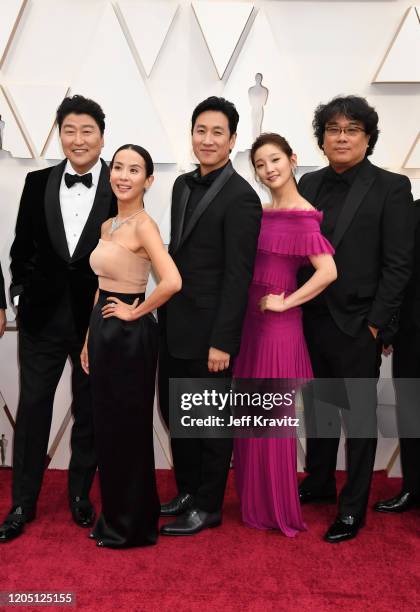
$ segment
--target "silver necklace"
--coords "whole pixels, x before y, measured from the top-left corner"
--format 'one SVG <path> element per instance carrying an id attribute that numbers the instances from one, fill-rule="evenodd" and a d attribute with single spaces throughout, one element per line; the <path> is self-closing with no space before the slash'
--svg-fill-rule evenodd
<path id="1" fill-rule="evenodd" d="M 128 217 L 120 221 L 117 217 L 112 218 L 111 227 L 109 231 L 110 236 L 111 235 L 117 230 L 125 223 L 137 215 L 142 212 L 144 212 L 144 208 L 141 208 L 141 209 L 137 211 Z"/>

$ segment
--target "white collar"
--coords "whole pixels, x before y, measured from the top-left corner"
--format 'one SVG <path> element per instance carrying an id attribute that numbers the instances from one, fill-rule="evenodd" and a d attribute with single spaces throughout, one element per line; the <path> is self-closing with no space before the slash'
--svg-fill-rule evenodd
<path id="1" fill-rule="evenodd" d="M 94 166 L 87 172 L 82 174 L 92 173 L 92 185 L 96 187 L 98 186 L 99 178 L 102 167 L 101 159 L 99 157 Z M 71 164 L 70 160 L 67 160 L 63 175 L 67 172 L 71 174 L 78 174 Z"/>

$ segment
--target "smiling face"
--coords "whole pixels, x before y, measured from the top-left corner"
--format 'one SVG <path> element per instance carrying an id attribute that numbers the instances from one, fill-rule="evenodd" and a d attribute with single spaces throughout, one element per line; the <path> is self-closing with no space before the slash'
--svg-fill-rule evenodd
<path id="1" fill-rule="evenodd" d="M 137 200 L 142 200 L 144 192 L 152 183 L 154 178 L 153 175 L 146 178 L 146 164 L 143 158 L 135 151 L 131 149 L 123 149 L 116 154 L 113 163 L 110 174 L 110 181 L 112 189 L 119 202 L 124 202 L 128 203 Z"/>
<path id="2" fill-rule="evenodd" d="M 328 122 L 325 127 L 323 146 L 323 150 L 333 168 L 337 171 L 341 172 L 349 169 L 364 159 L 369 145 L 369 135 L 365 132 L 363 123 L 359 121 L 348 118 L 343 115 L 337 115 Z M 346 133 L 342 130 L 346 129 Z"/>
<path id="3" fill-rule="evenodd" d="M 230 134 L 228 118 L 225 114 L 219 111 L 205 111 L 198 116 L 193 127 L 192 138 L 192 144 L 194 153 L 200 164 L 201 174 L 204 175 L 225 165 L 228 161 L 231 149 L 233 149 L 236 139 L 236 134 Z"/>
<path id="4" fill-rule="evenodd" d="M 277 190 L 285 186 L 289 181 L 293 181 L 293 169 L 296 165 L 296 157 L 294 154 L 289 158 L 282 150 L 279 146 L 271 143 L 267 143 L 256 150 L 254 156 L 253 161 L 256 173 L 261 182 L 272 191 Z"/>
<path id="5" fill-rule="evenodd" d="M 100 156 L 101 150 L 104 144 L 103 136 L 96 121 L 89 114 L 79 114 L 71 113 L 64 118 L 60 131 L 60 137 L 63 151 L 65 156 L 71 163 L 74 169 L 79 175 L 88 172 L 95 164 Z"/>

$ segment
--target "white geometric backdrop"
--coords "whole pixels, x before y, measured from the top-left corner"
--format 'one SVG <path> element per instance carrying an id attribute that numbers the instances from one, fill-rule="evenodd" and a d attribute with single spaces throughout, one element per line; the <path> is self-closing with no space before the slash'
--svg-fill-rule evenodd
<path id="1" fill-rule="evenodd" d="M 339 94 L 357 93 L 366 96 L 379 112 L 381 133 L 372 162 L 410 176 L 415 196 L 420 198 L 420 8 L 405 0 L 347 1 L 293 1 L 151 0 L 1 0 L 0 5 L 0 114 L 6 123 L 0 155 L 0 257 L 7 286 L 9 279 L 9 255 L 21 191 L 26 173 L 58 162 L 62 155 L 54 122 L 55 109 L 67 92 L 90 95 L 104 107 L 106 119 L 104 158 L 109 160 L 114 150 L 125 142 L 136 142 L 149 148 L 156 163 L 156 182 L 147 196 L 146 207 L 159 224 L 164 239 L 168 241 L 171 186 L 178 173 L 191 169 L 193 161 L 190 144 L 190 114 L 196 103 L 210 95 L 223 95 L 235 102 L 240 114 L 238 138 L 233 157 L 236 168 L 254 184 L 247 157 L 255 124 L 255 112 L 250 91 L 259 73 L 268 93 L 262 113 L 262 130 L 284 133 L 297 153 L 301 172 L 324 164 L 311 132 L 312 113 L 317 104 Z M 0 390 L 8 407 L 0 410 L 0 431 L 11 441 L 18 396 L 18 376 L 15 331 L 9 330 L 0 342 Z M 51 467 L 67 468 L 70 400 L 69 371 L 67 365 L 57 393 L 50 441 Z M 381 438 L 376 466 L 396 474 L 395 441 Z M 166 434 L 157 415 L 155 419 L 155 448 L 158 467 L 168 467 L 170 458 Z M 386 424 L 392 417 L 387 404 L 392 404 L 392 393 L 386 388 L 380 391 L 381 419 Z M 384 366 L 383 376 L 389 375 L 389 360 Z M 7 459 L 10 464 L 11 444 L 7 445 Z M 8 308 L 8 319 L 13 322 L 14 312 Z"/>

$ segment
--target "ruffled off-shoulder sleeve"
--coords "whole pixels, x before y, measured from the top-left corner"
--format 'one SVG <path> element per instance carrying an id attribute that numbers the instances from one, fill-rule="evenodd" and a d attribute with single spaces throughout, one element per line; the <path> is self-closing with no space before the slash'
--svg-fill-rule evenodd
<path id="1" fill-rule="evenodd" d="M 334 254 L 334 249 L 330 242 L 321 234 L 320 225 L 322 215 L 321 211 L 293 210 L 289 211 L 279 210 L 273 210 L 264 214 L 263 227 L 259 237 L 258 250 L 281 255 L 304 257 L 323 254 Z"/>

